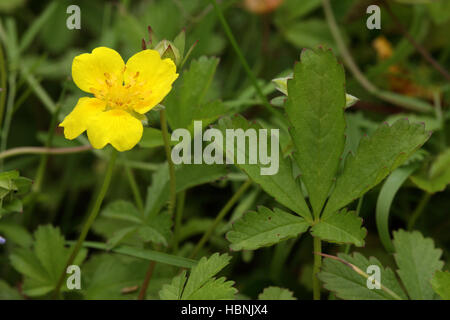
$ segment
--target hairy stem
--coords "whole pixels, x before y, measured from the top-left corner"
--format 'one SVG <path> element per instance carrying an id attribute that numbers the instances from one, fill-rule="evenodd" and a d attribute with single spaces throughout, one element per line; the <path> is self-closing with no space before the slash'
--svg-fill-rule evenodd
<path id="1" fill-rule="evenodd" d="M 118 153 L 115 149 L 113 149 L 104 178 L 103 183 L 95 201 L 94 205 L 83 227 L 80 235 L 75 245 L 63 271 L 59 278 L 58 282 L 55 289 L 54 298 L 58 297 L 62 285 L 64 281 L 66 275 L 66 271 L 67 267 L 71 265 L 74 261 L 78 254 L 89 231 L 98 214 L 103 201 L 110 184 L 114 168 Z"/>
<path id="2" fill-rule="evenodd" d="M 247 180 L 244 184 L 243 183 L 236 192 L 228 201 L 218 214 L 215 219 L 213 223 L 209 228 L 204 234 L 192 252 L 189 258 L 194 258 L 203 247 L 205 243 L 209 240 L 212 234 L 216 228 L 233 206 L 240 198 L 251 185 L 252 184 L 251 180 Z"/>

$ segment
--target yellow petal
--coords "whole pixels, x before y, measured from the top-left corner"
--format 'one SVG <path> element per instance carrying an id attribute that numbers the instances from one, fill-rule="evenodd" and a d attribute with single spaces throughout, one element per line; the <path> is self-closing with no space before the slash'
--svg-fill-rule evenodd
<path id="1" fill-rule="evenodd" d="M 129 85 L 137 92 L 139 92 L 143 100 L 133 106 L 135 111 L 142 114 L 147 112 L 152 108 L 162 101 L 172 88 L 172 83 L 176 80 L 178 76 L 174 62 L 170 59 L 162 59 L 157 51 L 153 50 L 144 50 L 132 56 L 127 62 L 124 77 L 125 85 Z"/>
<path id="2" fill-rule="evenodd" d="M 92 53 L 86 53 L 75 57 L 72 64 L 72 77 L 76 85 L 82 90 L 86 92 L 94 93 L 94 91 L 101 91 L 106 89 L 107 85 L 106 81 L 117 82 L 123 83 L 123 71 L 125 64 L 119 53 L 112 49 L 105 47 L 98 47 L 92 51 Z"/>
<path id="3" fill-rule="evenodd" d="M 90 122 L 87 131 L 88 137 L 90 142 L 95 149 L 100 149 L 109 143 L 119 151 L 126 151 L 132 149 L 141 139 L 143 131 L 143 126 L 141 122 L 127 112 L 119 109 L 113 109 L 99 114 Z"/>
<path id="4" fill-rule="evenodd" d="M 64 121 L 59 125 L 64 128 L 64 134 L 66 138 L 71 140 L 74 139 L 84 132 L 87 128 L 88 123 L 98 114 L 105 110 L 106 106 L 105 102 L 96 98 L 89 98 L 85 97 L 79 99 L 76 106 L 73 110 L 69 115 L 65 117 Z"/>

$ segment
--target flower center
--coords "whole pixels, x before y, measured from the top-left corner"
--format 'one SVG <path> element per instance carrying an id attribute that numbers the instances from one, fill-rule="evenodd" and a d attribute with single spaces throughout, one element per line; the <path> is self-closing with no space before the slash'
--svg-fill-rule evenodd
<path id="1" fill-rule="evenodd" d="M 146 89 L 146 81 L 141 77 L 138 71 L 125 83 L 123 80 L 123 72 L 120 80 L 115 76 L 108 73 L 104 73 L 104 79 L 101 79 L 101 89 L 90 88 L 95 97 L 106 102 L 107 110 L 120 109 L 131 113 L 136 108 L 145 104 L 145 98 L 151 94 L 151 90 Z"/>

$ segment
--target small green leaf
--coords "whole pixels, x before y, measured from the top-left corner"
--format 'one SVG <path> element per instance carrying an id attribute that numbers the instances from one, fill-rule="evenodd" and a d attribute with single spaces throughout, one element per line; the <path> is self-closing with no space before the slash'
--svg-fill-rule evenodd
<path id="1" fill-rule="evenodd" d="M 208 258 L 204 257 L 200 260 L 196 266 L 192 268 L 188 279 L 186 282 L 186 272 L 184 272 L 172 280 L 171 284 L 165 285 L 160 292 L 161 299 L 166 300 L 232 300 L 237 290 L 232 287 L 233 283 L 232 281 L 226 281 L 224 277 L 217 279 L 213 277 L 224 268 L 229 262 L 231 258 L 228 254 L 219 255 L 217 252 Z"/>
<path id="2" fill-rule="evenodd" d="M 442 299 L 446 300 L 450 300 L 450 272 L 436 271 L 431 281 L 431 284 L 433 289 Z"/>
<path id="3" fill-rule="evenodd" d="M 408 232 L 400 230 L 394 233 L 394 240 L 393 242 L 396 252 L 394 256 L 398 267 L 398 273 L 401 280 L 408 293 L 409 297 L 414 300 L 427 300 L 434 299 L 435 295 L 430 283 L 434 273 L 441 270 L 444 264 L 440 259 L 443 251 L 435 248 L 433 240 L 429 238 L 424 238 L 421 233 L 416 231 L 412 232 Z"/>
<path id="4" fill-rule="evenodd" d="M 367 285 L 367 279 L 342 262 L 329 258 L 324 258 L 322 270 L 319 274 L 320 280 L 324 282 L 324 287 L 329 290 L 335 293 L 337 297 L 347 300 L 393 300 L 394 298 L 385 291 L 381 289 L 369 289 Z M 384 268 L 376 258 L 372 257 L 368 259 L 359 253 L 355 253 L 352 255 L 338 254 L 338 257 L 362 270 L 363 272 L 367 272 L 369 266 L 378 266 L 380 269 L 380 284 L 387 288 L 403 299 L 407 298 L 400 285 L 393 271 L 388 268 Z"/>
<path id="5" fill-rule="evenodd" d="M 322 218 L 319 222 L 312 227 L 311 231 L 313 236 L 318 237 L 329 242 L 354 244 L 356 246 L 360 247 L 364 246 L 364 239 L 367 233 L 366 229 L 362 227 L 362 218 L 358 217 L 355 211 L 348 211 L 344 209 L 340 211 Z"/>
<path id="6" fill-rule="evenodd" d="M 22 297 L 17 290 L 10 287 L 8 283 L 3 280 L 0 280 L 0 300 L 20 300 L 24 299 Z"/>
<path id="7" fill-rule="evenodd" d="M 290 238 L 296 237 L 307 230 L 310 225 L 304 219 L 288 213 L 282 210 L 276 208 L 272 211 L 265 207 L 259 207 L 258 212 L 249 212 L 240 219 L 235 222 L 232 231 L 227 232 L 227 238 L 231 243 L 230 248 L 233 250 L 254 250 L 265 246 L 269 246 Z"/>
<path id="8" fill-rule="evenodd" d="M 434 162 L 430 166 L 429 170 L 423 170 L 416 175 L 411 176 L 411 181 L 415 184 L 421 189 L 429 193 L 434 193 L 439 192 L 444 190 L 450 182 L 450 149 L 448 149 L 437 156 Z"/>
<path id="9" fill-rule="evenodd" d="M 391 126 L 384 124 L 379 127 L 371 137 L 363 137 L 360 142 L 358 149 L 355 156 L 349 155 L 346 160 L 343 172 L 337 179 L 336 186 L 324 210 L 324 216 L 333 213 L 361 196 L 379 183 L 391 172 L 403 163 L 428 140 L 430 134 L 425 131 L 423 126 L 419 124 L 410 124 L 407 119 L 400 119 Z"/>
<path id="10" fill-rule="evenodd" d="M 330 50 L 321 49 L 303 51 L 299 62 L 295 66 L 293 79 L 288 81 L 288 99 L 286 105 L 286 111 L 292 127 L 290 131 L 295 147 L 294 157 L 301 172 L 301 179 L 305 184 L 314 213 L 318 216 L 333 184 L 345 143 L 345 127 L 344 110 L 346 105 L 345 90 L 345 75 L 344 70 Z"/>
<path id="11" fill-rule="evenodd" d="M 293 295 L 293 294 L 290 290 L 278 287 L 275 287 L 271 286 L 264 289 L 264 291 L 258 296 L 258 300 L 297 300 Z"/>

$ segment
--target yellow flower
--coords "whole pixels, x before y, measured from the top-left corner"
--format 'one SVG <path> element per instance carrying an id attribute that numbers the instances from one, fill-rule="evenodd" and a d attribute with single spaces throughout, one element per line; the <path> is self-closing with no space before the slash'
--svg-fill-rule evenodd
<path id="1" fill-rule="evenodd" d="M 82 54 L 74 58 L 72 66 L 72 77 L 76 85 L 85 92 L 92 93 L 95 97 L 81 97 L 74 109 L 64 120 L 60 125 L 64 130 L 65 138 L 73 140 L 86 130 L 90 142 L 94 148 L 100 149 L 109 143 L 120 152 L 132 149 L 141 139 L 143 131 L 142 119 L 144 114 L 160 103 L 172 88 L 172 84 L 177 78 L 176 67 L 171 59 L 162 59 L 156 50 L 144 50 L 134 55 L 127 61 L 126 65 L 121 57 L 115 50 L 100 46 L 89 53 Z"/>

